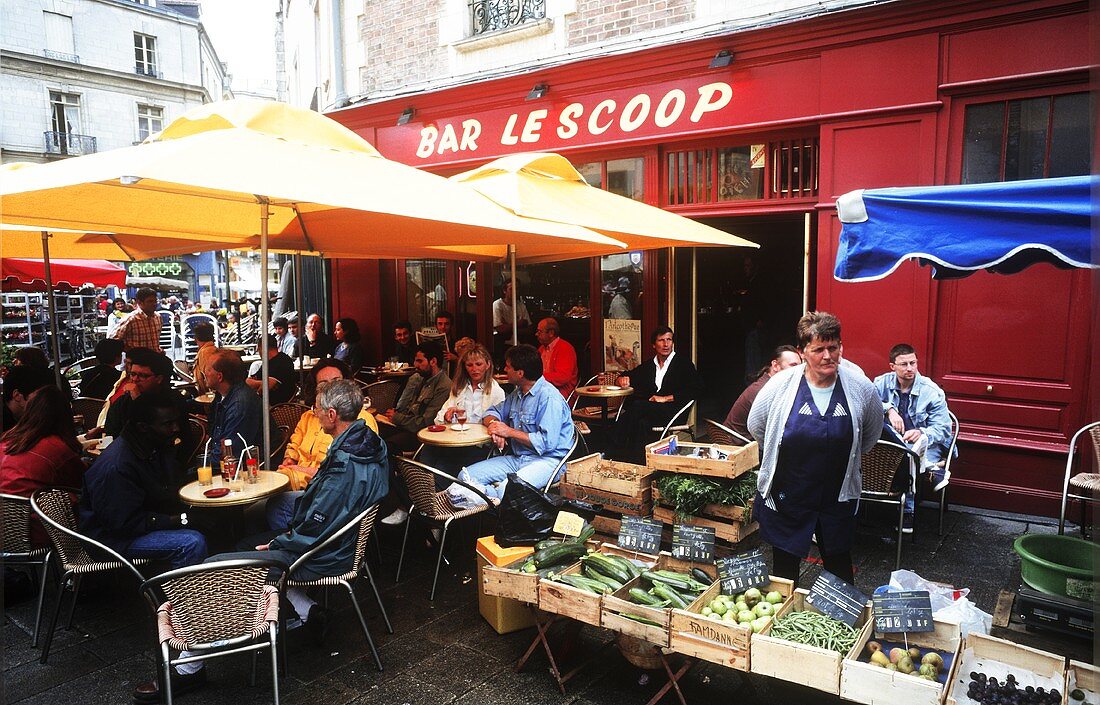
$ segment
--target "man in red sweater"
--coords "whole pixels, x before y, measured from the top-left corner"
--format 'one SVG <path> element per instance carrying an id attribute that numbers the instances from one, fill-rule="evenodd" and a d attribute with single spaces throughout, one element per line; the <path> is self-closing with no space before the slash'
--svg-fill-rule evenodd
<path id="1" fill-rule="evenodd" d="M 545 318 L 540 321 L 536 329 L 536 336 L 540 345 L 538 349 L 543 361 L 543 377 L 562 393 L 567 400 L 577 385 L 579 375 L 576 351 L 570 343 L 560 337 L 560 327 L 555 318 Z"/>

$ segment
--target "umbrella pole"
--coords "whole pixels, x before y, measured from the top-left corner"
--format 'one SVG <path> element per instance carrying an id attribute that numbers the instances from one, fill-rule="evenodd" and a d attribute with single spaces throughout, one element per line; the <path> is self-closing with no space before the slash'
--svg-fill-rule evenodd
<path id="1" fill-rule="evenodd" d="M 268 232 L 270 209 L 268 199 L 260 197 L 261 213 L 261 229 L 260 233 L 261 255 L 260 353 L 261 359 L 263 449 L 264 469 L 271 471 L 271 426 L 269 376 L 269 349 L 268 330 L 269 322 L 268 299 Z"/>
<path id="2" fill-rule="evenodd" d="M 307 372 L 304 363 L 304 346 L 301 342 L 305 327 L 305 318 L 303 307 L 302 256 L 299 252 L 294 255 L 295 306 L 297 311 L 299 340 L 296 344 L 297 348 L 300 373 L 300 383 L 299 388 L 300 392 L 304 389 Z"/>
<path id="3" fill-rule="evenodd" d="M 58 387 L 66 391 L 62 386 L 60 350 L 57 320 L 56 303 L 54 298 L 50 259 L 49 254 L 49 233 L 45 230 L 41 232 L 42 240 L 44 272 L 46 280 L 46 293 L 50 323 L 51 349 L 54 361 L 54 368 L 55 380 Z"/>
<path id="4" fill-rule="evenodd" d="M 518 297 L 516 277 L 516 248 L 514 244 L 509 244 L 509 250 L 512 296 L 511 304 L 512 310 L 512 345 L 518 345 L 518 312 L 517 305 Z"/>

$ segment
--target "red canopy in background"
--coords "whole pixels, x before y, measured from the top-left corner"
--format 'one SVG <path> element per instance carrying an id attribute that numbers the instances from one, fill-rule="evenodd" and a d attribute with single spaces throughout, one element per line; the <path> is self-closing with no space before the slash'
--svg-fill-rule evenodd
<path id="1" fill-rule="evenodd" d="M 106 261 L 88 260 L 56 259 L 50 258 L 51 274 L 55 289 L 78 290 L 86 285 L 101 289 L 109 285 L 125 287 L 126 281 L 126 268 Z M 4 290 L 31 291 L 44 291 L 46 287 L 43 259 L 3 258 L 0 262 L 0 273 Z"/>

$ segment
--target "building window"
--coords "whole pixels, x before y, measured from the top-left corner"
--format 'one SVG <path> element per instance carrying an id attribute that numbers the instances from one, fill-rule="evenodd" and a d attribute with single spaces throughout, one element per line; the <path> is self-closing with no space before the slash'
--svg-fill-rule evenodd
<path id="1" fill-rule="evenodd" d="M 577 168 L 588 184 L 631 199 L 640 201 L 644 201 L 644 158 L 627 158 L 581 164 Z"/>
<path id="2" fill-rule="evenodd" d="M 150 76 L 157 76 L 156 43 L 156 38 L 145 34 L 135 33 L 134 38 L 135 64 L 135 72 L 139 74 Z"/>
<path id="3" fill-rule="evenodd" d="M 545 18 L 546 14 L 546 0 L 474 0 L 469 4 L 472 24 L 471 34 L 475 36 L 486 33 L 516 27 L 525 23 Z"/>
<path id="4" fill-rule="evenodd" d="M 729 201 L 747 201 L 816 198 L 818 189 L 817 174 L 819 146 L 817 137 L 805 137 L 754 144 L 741 144 L 726 147 L 671 151 L 666 154 L 666 205 L 695 205 Z"/>
<path id="5" fill-rule="evenodd" d="M 1090 174 L 1092 148 L 1090 124 L 1091 102 L 1086 92 L 1061 95 L 1019 99 L 970 105 L 966 109 L 964 123 L 964 140 L 961 183 L 980 183 Z"/>
<path id="6" fill-rule="evenodd" d="M 143 141 L 151 135 L 163 130 L 163 108 L 156 106 L 138 104 L 137 108 L 138 128 L 138 141 Z"/>
<path id="7" fill-rule="evenodd" d="M 406 260 L 406 309 L 408 313 L 408 319 L 412 324 L 415 331 L 434 327 L 435 317 L 439 312 L 448 310 L 447 292 L 445 284 L 446 262 L 441 260 L 422 259 L 424 260 Z"/>
<path id="8" fill-rule="evenodd" d="M 43 15 L 46 33 L 46 48 L 43 53 L 47 58 L 75 63 L 79 63 L 79 58 L 75 53 L 72 19 L 70 16 L 44 10 Z"/>
<path id="9" fill-rule="evenodd" d="M 80 95 L 50 91 L 50 130 L 45 133 L 45 149 L 48 154 L 76 155 L 96 152 L 96 137 L 78 134 L 81 129 Z"/>

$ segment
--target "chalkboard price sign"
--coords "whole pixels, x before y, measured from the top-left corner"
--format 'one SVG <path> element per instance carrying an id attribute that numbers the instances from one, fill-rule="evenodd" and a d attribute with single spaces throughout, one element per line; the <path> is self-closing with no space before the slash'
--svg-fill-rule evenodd
<path id="1" fill-rule="evenodd" d="M 757 548 L 749 552 L 735 556 L 718 559 L 716 565 L 722 594 L 733 595 L 754 587 L 759 587 L 770 582 L 768 566 L 764 558 L 762 549 Z"/>
<path id="2" fill-rule="evenodd" d="M 823 571 L 812 586 L 809 594 L 806 598 L 806 602 L 824 614 L 854 627 L 859 620 L 868 598 L 853 586 L 827 571 Z"/>
<path id="3" fill-rule="evenodd" d="M 672 555 L 677 558 L 693 562 L 712 563 L 714 559 L 715 528 L 709 527 L 675 524 L 673 528 L 673 536 Z"/>
<path id="4" fill-rule="evenodd" d="M 623 515 L 618 540 L 618 545 L 625 549 L 641 553 L 654 554 L 659 553 L 663 527 L 662 523 L 636 516 Z"/>
<path id="5" fill-rule="evenodd" d="M 929 632 L 934 630 L 930 597 L 928 591 L 894 591 L 874 594 L 872 597 L 876 632 L 884 633 L 913 632 Z"/>

